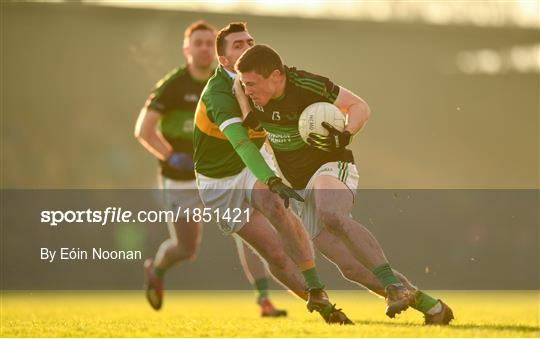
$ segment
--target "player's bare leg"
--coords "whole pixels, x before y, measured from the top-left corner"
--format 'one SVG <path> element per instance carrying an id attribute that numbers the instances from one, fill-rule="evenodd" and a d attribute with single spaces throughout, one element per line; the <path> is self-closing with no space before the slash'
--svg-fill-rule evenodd
<path id="1" fill-rule="evenodd" d="M 169 227 L 170 238 L 163 242 L 160 246 L 156 254 L 155 259 L 148 258 L 144 263 L 145 271 L 145 275 L 146 295 L 149 302 L 152 307 L 157 310 L 161 308 L 163 299 L 164 279 L 164 275 L 167 270 L 173 266 L 183 261 L 192 260 L 195 258 L 201 241 L 201 223 L 188 222 L 184 219 L 174 223 L 170 222 Z"/>
<path id="2" fill-rule="evenodd" d="M 265 216 L 275 228 L 286 252 L 294 262 L 300 269 L 307 265 L 313 265 L 314 259 L 314 255 L 308 237 L 300 220 L 291 210 L 284 207 L 283 202 L 279 196 L 269 190 L 267 186 L 258 180 L 253 187 L 252 196 L 252 200 L 253 206 Z"/>
<path id="3" fill-rule="evenodd" d="M 350 215 L 353 204 L 353 195 L 341 181 L 334 177 L 322 175 L 316 178 L 314 184 L 314 196 L 317 215 L 329 231 L 337 236 L 346 246 L 357 260 L 374 273 L 385 289 L 386 293 L 387 308 L 385 313 L 391 318 L 409 307 L 410 299 L 414 297 L 400 282 L 395 276 L 379 243 L 367 228 L 354 220 Z"/>
<path id="4" fill-rule="evenodd" d="M 268 292 L 269 274 L 266 265 L 260 256 L 254 252 L 254 250 L 241 240 L 240 236 L 234 235 L 235 242 L 243 270 L 248 280 L 256 290 L 258 294 L 257 299 L 257 303 L 261 309 L 261 317 L 281 317 L 287 315 L 287 311 L 275 307 L 271 301 Z"/>
<path id="5" fill-rule="evenodd" d="M 275 230 L 264 216 L 259 211 L 255 210 L 251 216 L 250 221 L 243 226 L 236 234 L 240 237 L 256 250 L 267 263 L 269 270 L 273 276 L 287 288 L 302 299 L 307 300 L 307 296 L 305 284 L 294 263 L 285 252 L 281 241 Z"/>
<path id="6" fill-rule="evenodd" d="M 337 266 L 344 277 L 349 280 L 365 287 L 369 290 L 381 296 L 386 298 L 386 291 L 376 276 L 353 256 L 347 246 L 334 234 L 330 233 L 327 229 L 323 229 L 313 240 L 315 246 L 323 255 Z M 424 314 L 426 324 L 430 324 L 447 325 L 453 318 L 452 310 L 441 301 L 433 298 L 413 285 L 404 275 L 393 269 L 394 274 L 400 281 L 415 297 L 411 302 L 410 306 Z"/>
<path id="7" fill-rule="evenodd" d="M 181 220 L 174 224 L 174 228 L 171 229 L 171 236 L 169 239 L 162 243 L 156 254 L 154 262 L 154 267 L 165 271 L 177 264 L 183 261 L 191 260 L 195 259 L 200 245 L 202 233 L 201 224 L 190 221 Z"/>
<path id="8" fill-rule="evenodd" d="M 311 312 L 315 310 L 321 313 L 327 322 L 337 322 L 345 324 L 353 323 L 348 318 L 340 319 L 340 315 L 335 319 L 330 315 L 335 314 L 341 314 L 331 304 L 315 267 L 314 254 L 309 239 L 300 219 L 289 209 L 284 207 L 282 199 L 278 195 L 271 192 L 265 184 L 257 181 L 253 187 L 252 196 L 252 204 L 257 209 L 268 219 L 275 228 L 278 234 L 286 254 L 290 257 L 302 274 L 306 283 L 309 293 L 307 304 L 307 308 Z"/>
<path id="9" fill-rule="evenodd" d="M 301 274 L 300 274 L 297 266 L 285 251 L 281 238 L 269 221 L 256 209 L 252 215 L 249 222 L 244 225 L 237 233 L 240 237 L 256 250 L 261 257 L 267 262 L 269 270 L 274 277 L 293 293 L 309 303 L 310 299 L 315 299 L 315 301 L 321 305 L 319 312 L 328 323 L 335 323 L 348 324 L 352 323 L 340 310 L 331 305 L 326 294 L 320 295 L 320 291 L 325 292 L 319 288 L 314 294 L 313 291 L 307 291 L 307 287 Z"/>

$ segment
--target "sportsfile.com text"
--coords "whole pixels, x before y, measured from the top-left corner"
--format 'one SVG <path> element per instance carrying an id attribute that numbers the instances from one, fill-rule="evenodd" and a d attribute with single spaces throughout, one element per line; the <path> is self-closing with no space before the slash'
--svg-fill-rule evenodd
<path id="1" fill-rule="evenodd" d="M 219 222 L 224 221 L 233 223 L 240 222 L 243 213 L 249 221 L 250 213 L 249 209 L 232 208 L 228 209 L 194 208 L 184 208 L 179 206 L 174 210 L 143 210 L 135 212 L 118 207 L 108 207 L 103 210 L 94 210 L 90 209 L 82 210 L 45 210 L 41 211 L 41 215 L 40 222 L 53 226 L 57 226 L 63 223 L 95 223 L 104 226 L 110 223 L 143 223 L 148 222 L 152 223 L 171 222 L 175 222 L 184 219 L 195 222 Z"/>

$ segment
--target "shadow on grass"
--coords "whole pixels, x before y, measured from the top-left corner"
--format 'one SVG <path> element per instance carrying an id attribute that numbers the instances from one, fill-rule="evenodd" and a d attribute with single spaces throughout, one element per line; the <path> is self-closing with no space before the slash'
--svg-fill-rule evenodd
<path id="1" fill-rule="evenodd" d="M 480 330 L 511 331 L 531 332 L 540 331 L 540 327 L 529 326 L 525 325 L 495 324 L 485 324 L 481 325 L 473 324 L 452 324 L 447 328 L 452 329 L 476 329 Z M 376 321 L 356 320 L 352 320 L 358 325 L 389 325 L 397 327 L 405 327 L 432 328 L 432 326 L 426 326 L 422 324 L 414 323 L 400 323 L 388 321 Z"/>

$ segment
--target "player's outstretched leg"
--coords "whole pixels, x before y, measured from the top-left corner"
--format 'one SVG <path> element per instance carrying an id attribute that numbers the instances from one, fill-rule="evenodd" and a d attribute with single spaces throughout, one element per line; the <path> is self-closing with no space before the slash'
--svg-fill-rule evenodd
<path id="1" fill-rule="evenodd" d="M 144 263 L 145 288 L 147 300 L 154 309 L 158 310 L 162 307 L 164 290 L 164 276 L 166 271 L 174 265 L 180 262 L 194 259 L 199 247 L 201 236 L 201 225 L 197 223 L 181 220 L 176 223 L 170 223 L 169 228 L 170 238 L 163 242 L 160 246 L 156 254 L 155 259 L 149 258 Z"/>
<path id="2" fill-rule="evenodd" d="M 376 276 L 353 256 L 350 251 L 337 236 L 331 233 L 327 229 L 323 229 L 313 240 L 316 247 L 325 257 L 335 264 L 346 279 L 361 285 L 373 292 L 381 296 L 386 298 L 386 291 Z M 401 282 L 414 296 L 411 300 L 410 307 L 419 311 L 423 314 L 427 325 L 448 325 L 453 318 L 452 310 L 443 302 L 432 297 L 414 286 L 404 275 L 393 269 L 394 274 Z"/>
<path id="3" fill-rule="evenodd" d="M 315 266 L 314 256 L 310 241 L 301 220 L 289 209 L 284 206 L 283 202 L 279 196 L 271 192 L 265 184 L 257 181 L 253 187 L 252 196 L 252 203 L 255 208 L 267 218 L 274 227 L 278 234 L 285 252 L 292 260 L 302 274 L 307 287 L 310 292 L 307 302 L 307 307 L 310 312 L 315 310 L 322 314 L 327 322 L 331 321 L 346 324 L 353 323 L 346 317 L 339 319 L 335 319 L 324 315 L 344 313 L 332 306 L 325 291 L 317 270 Z"/>
<path id="4" fill-rule="evenodd" d="M 329 231 L 337 236 L 346 246 L 354 257 L 370 270 L 377 278 L 384 287 L 386 296 L 387 307 L 385 312 L 387 316 L 391 318 L 407 309 L 413 296 L 394 274 L 380 245 L 370 231 L 350 217 L 353 203 L 353 196 L 345 184 L 337 178 L 329 175 L 320 175 L 315 178 L 314 185 L 314 194 L 316 214 Z M 355 166 L 351 164 L 347 166 Z"/>
<path id="5" fill-rule="evenodd" d="M 239 236 L 233 234 L 239 257 L 245 275 L 257 292 L 257 304 L 259 305 L 262 318 L 263 317 L 280 317 L 287 316 L 287 312 L 288 311 L 276 308 L 270 300 L 268 288 L 269 284 L 269 275 L 267 271 L 266 265 L 260 257 L 248 245 L 243 242 Z"/>
<path id="6" fill-rule="evenodd" d="M 259 255 L 266 260 L 269 269 L 273 276 L 291 291 L 304 300 L 308 301 L 307 305 L 310 310 L 319 312 L 326 322 L 330 323 L 349 324 L 353 324 L 342 311 L 331 304 L 316 271 L 313 267 L 303 272 L 303 278 L 300 273 L 297 266 L 284 250 L 282 239 L 266 218 L 256 209 L 248 222 L 236 233 L 246 242 L 257 251 Z"/>

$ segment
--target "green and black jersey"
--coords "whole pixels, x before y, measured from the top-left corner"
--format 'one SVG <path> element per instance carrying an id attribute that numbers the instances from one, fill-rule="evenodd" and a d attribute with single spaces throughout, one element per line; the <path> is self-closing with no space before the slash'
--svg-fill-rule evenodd
<path id="1" fill-rule="evenodd" d="M 222 178 L 238 174 L 246 167 L 241 156 L 242 154 L 250 158 L 258 164 L 259 169 L 249 168 L 262 180 L 274 174 L 266 165 L 258 150 L 262 146 L 267 134 L 263 131 L 257 132 L 242 126 L 241 111 L 235 96 L 232 91 L 233 79 L 222 66 L 218 66 L 214 74 L 209 80 L 202 94 L 195 113 L 194 144 L 195 149 L 194 154 L 195 168 L 196 172 L 210 178 Z M 243 151 L 244 148 L 250 144 L 249 139 L 254 144 L 253 148 L 256 154 Z"/>
<path id="2" fill-rule="evenodd" d="M 270 100 L 264 107 L 255 104 L 250 100 L 253 112 L 267 133 L 277 161 L 283 174 L 295 189 L 301 189 L 305 188 L 311 177 L 323 164 L 336 161 L 355 162 L 351 151 L 346 149 L 333 152 L 326 152 L 307 145 L 300 136 L 298 129 L 298 123 L 300 115 L 307 106 L 317 102 L 325 102 L 334 103 L 339 93 L 339 87 L 327 78 L 307 72 L 285 66 L 286 82 L 284 94 L 279 98 Z"/>
<path id="3" fill-rule="evenodd" d="M 181 152 L 193 155 L 193 137 L 194 113 L 201 93 L 207 81 L 200 81 L 193 78 L 190 74 L 186 66 L 175 69 L 159 81 L 146 102 L 146 108 L 159 112 L 162 116 L 159 125 L 159 129 L 167 141 L 171 144 L 174 152 Z M 183 171 L 170 167 L 167 162 L 160 161 L 161 173 L 164 176 L 176 180 L 191 180 L 195 178 L 193 171 Z"/>

